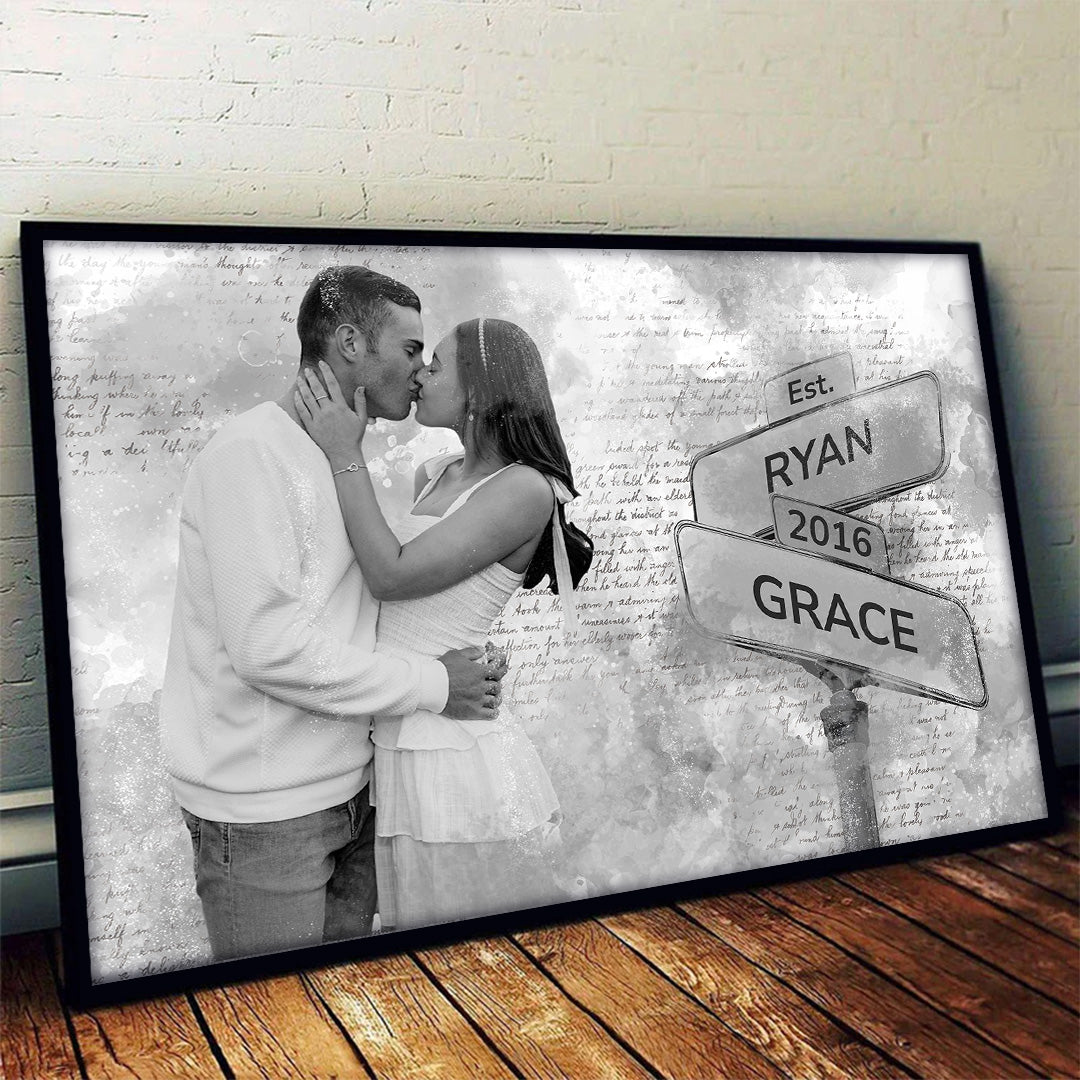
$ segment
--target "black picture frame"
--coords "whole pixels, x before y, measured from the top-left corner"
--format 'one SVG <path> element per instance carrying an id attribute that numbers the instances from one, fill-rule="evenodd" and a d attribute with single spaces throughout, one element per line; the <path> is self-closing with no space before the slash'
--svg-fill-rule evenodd
<path id="1" fill-rule="evenodd" d="M 1061 811 L 1039 664 L 980 250 L 976 243 L 611 234 L 525 233 L 25 221 L 20 232 L 27 338 L 27 355 L 62 921 L 65 994 L 75 1008 L 86 1008 L 438 944 L 700 896 L 1043 835 L 1060 827 Z M 985 395 L 987 472 L 996 474 L 1001 493 L 993 515 L 1006 537 L 1007 557 L 991 564 L 1014 587 L 1015 597 L 1004 602 L 1020 633 L 1014 647 L 1019 694 L 1028 703 L 1015 731 L 1033 755 L 1031 776 L 1041 784 L 1043 811 L 994 824 L 736 869 L 727 872 L 606 891 L 544 906 L 330 944 L 220 962 L 141 971 L 137 966 L 106 979 L 93 975 L 87 881 L 86 804 L 96 778 L 81 771 L 68 583 L 79 539 L 65 523 L 64 475 L 72 440 L 64 435 L 62 377 L 71 375 L 56 323 L 55 266 L 49 263 L 50 245 L 147 245 L 146 250 L 204 245 L 224 250 L 319 251 L 346 254 L 360 247 L 407 253 L 421 249 L 526 253 L 589 252 L 599 259 L 628 260 L 633 256 L 654 269 L 666 260 L 735 261 L 745 268 L 757 257 L 839 265 L 849 258 L 871 260 L 888 270 L 892 260 L 927 258 L 955 260 L 970 280 L 972 338 L 977 348 L 973 369 L 982 381 L 971 393 Z M 697 495 L 690 492 L 691 471 L 706 455 L 745 438 L 750 406 L 745 406 L 711 445 L 686 452 L 686 505 L 696 509 Z M 834 341 L 815 349 L 809 328 L 807 344 L 783 366 L 774 360 L 759 382 L 770 380 L 835 356 Z M 759 544 L 775 534 L 769 521 L 744 532 Z M 871 510 L 868 499 L 831 501 L 839 515 L 855 507 Z M 840 656 L 827 657 L 841 679 L 852 673 Z M 430 275 L 446 272 L 450 261 L 428 261 Z M 774 642 L 770 657 L 792 653 Z M 86 278 L 98 272 L 91 266 L 73 272 Z M 461 318 L 501 312 L 469 310 Z M 657 390 L 667 406 L 674 395 Z M 684 284 L 684 298 L 698 286 Z M 858 621 L 848 615 L 854 636 Z"/>

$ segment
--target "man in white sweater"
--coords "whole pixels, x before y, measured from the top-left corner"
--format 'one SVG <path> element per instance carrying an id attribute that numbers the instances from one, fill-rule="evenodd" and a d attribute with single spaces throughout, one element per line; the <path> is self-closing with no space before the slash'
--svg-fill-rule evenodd
<path id="1" fill-rule="evenodd" d="M 371 762 L 370 717 L 407 714 L 420 707 L 464 720 L 492 718 L 504 668 L 479 662 L 480 650 L 455 651 L 435 660 L 374 653 L 377 604 L 363 583 L 341 516 L 330 465 L 298 421 L 291 390 L 278 402 L 265 402 L 231 420 L 211 439 L 189 470 L 183 497 L 177 589 L 161 711 L 166 762 L 194 847 L 196 882 L 216 960 L 369 934 L 376 903 L 373 857 L 374 812 L 367 801 Z M 297 316 L 302 366 L 328 361 L 348 401 L 363 384 L 370 416 L 403 420 L 412 408 L 415 372 L 422 366 L 423 336 L 419 299 L 409 287 L 361 266 L 323 269 L 308 288 Z"/>

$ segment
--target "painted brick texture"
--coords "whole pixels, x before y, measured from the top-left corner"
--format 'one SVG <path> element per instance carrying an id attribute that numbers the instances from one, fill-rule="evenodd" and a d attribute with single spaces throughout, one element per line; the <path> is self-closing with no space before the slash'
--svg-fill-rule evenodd
<path id="1" fill-rule="evenodd" d="M 0 788 L 47 785 L 49 770 L 17 233 L 20 218 L 656 231 L 710 234 L 979 240 L 988 266 L 995 334 L 1044 663 L 1078 656 L 1078 166 L 1078 3 L 981 0 L 738 0 L 674 3 L 596 0 L 325 0 L 319 5 L 280 0 L 100 0 L 21 0 L 0 14 L 0 677 Z"/>

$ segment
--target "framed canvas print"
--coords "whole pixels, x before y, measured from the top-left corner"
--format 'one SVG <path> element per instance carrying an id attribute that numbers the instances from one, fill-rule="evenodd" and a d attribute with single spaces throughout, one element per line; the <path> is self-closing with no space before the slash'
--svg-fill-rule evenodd
<path id="1" fill-rule="evenodd" d="M 76 1005 L 114 1001 L 707 892 L 1037 834 L 1054 824 L 1053 776 L 978 249 L 974 244 L 315 230 L 26 222 L 22 245 L 67 989 Z"/>

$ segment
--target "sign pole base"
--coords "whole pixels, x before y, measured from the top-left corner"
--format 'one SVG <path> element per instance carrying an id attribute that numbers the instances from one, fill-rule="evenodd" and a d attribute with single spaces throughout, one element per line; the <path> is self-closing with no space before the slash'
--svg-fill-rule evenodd
<path id="1" fill-rule="evenodd" d="M 839 803 L 846 850 L 859 850 L 880 846 L 880 841 L 873 788 L 868 759 L 869 736 L 868 721 L 868 704 L 858 699 L 850 689 L 834 690 L 830 704 L 821 711 L 820 715 L 830 751 L 833 755 L 833 764 L 839 790 Z"/>

